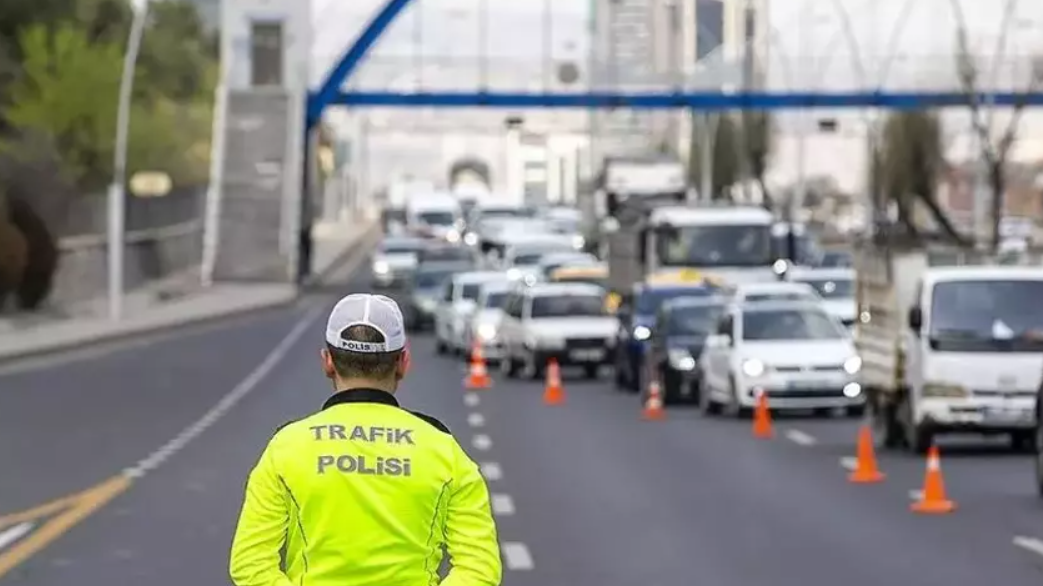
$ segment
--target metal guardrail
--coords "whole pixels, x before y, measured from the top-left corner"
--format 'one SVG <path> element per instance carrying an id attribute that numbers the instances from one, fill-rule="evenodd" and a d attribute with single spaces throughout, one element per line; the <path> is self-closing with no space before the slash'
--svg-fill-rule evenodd
<path id="1" fill-rule="evenodd" d="M 195 233 L 201 233 L 203 228 L 203 222 L 198 219 L 178 224 L 156 228 L 129 231 L 125 237 L 125 243 L 130 244 L 138 244 L 151 241 L 162 241 L 191 235 Z M 63 253 L 73 253 L 89 249 L 100 248 L 106 246 L 108 239 L 105 234 L 92 234 L 60 238 L 57 248 Z"/>

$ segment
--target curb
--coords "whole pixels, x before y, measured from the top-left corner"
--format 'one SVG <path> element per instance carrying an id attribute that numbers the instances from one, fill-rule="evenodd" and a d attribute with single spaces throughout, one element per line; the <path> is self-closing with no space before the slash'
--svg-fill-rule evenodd
<path id="1" fill-rule="evenodd" d="M 40 345 L 0 355 L 0 366 L 6 366 L 27 360 L 46 357 L 59 352 L 70 350 L 96 349 L 100 346 L 116 345 L 140 338 L 167 336 L 190 329 L 232 320 L 246 316 L 291 307 L 303 299 L 311 290 L 338 271 L 346 271 L 349 275 L 358 270 L 379 233 L 375 224 L 365 230 L 355 242 L 350 245 L 325 268 L 302 285 L 298 286 L 287 284 L 288 291 L 284 294 L 273 294 L 270 298 L 193 314 L 163 317 L 135 325 L 115 326 L 113 331 L 94 332 L 77 337 L 73 336 L 57 339 L 52 343 Z"/>

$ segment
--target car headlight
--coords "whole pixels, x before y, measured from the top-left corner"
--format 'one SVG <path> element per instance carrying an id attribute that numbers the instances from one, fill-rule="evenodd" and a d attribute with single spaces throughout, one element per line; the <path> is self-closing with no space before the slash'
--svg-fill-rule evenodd
<path id="1" fill-rule="evenodd" d="M 447 232 L 445 237 L 448 242 L 454 244 L 459 242 L 461 238 L 459 231 L 452 229 Z"/>
<path id="2" fill-rule="evenodd" d="M 850 375 L 854 375 L 860 372 L 862 365 L 862 359 L 858 356 L 852 356 L 844 362 L 843 367 L 844 371 Z"/>
<path id="3" fill-rule="evenodd" d="M 966 387 L 957 384 L 938 382 L 926 382 L 922 389 L 922 396 L 926 398 L 964 398 L 969 396 L 970 392 Z"/>
<path id="4" fill-rule="evenodd" d="M 742 373 L 749 377 L 758 377 L 764 374 L 765 370 L 765 366 L 762 361 L 755 359 L 748 359 L 742 363 Z"/>
<path id="5" fill-rule="evenodd" d="M 484 341 L 491 341 L 497 336 L 497 329 L 494 324 L 486 323 L 478 325 L 477 331 L 478 337 Z"/>
<path id="6" fill-rule="evenodd" d="M 689 351 L 682 349 L 668 349 L 668 361 L 673 368 L 683 371 L 690 371 L 694 369 L 696 365 L 696 361 L 692 356 Z"/>
<path id="7" fill-rule="evenodd" d="M 476 246 L 478 243 L 478 234 L 471 232 L 464 235 L 464 243 L 469 246 Z"/>
<path id="8" fill-rule="evenodd" d="M 390 270 L 389 264 L 385 261 L 376 261 L 373 265 L 372 269 L 374 273 L 381 275 L 387 274 Z"/>
<path id="9" fill-rule="evenodd" d="M 643 341 L 649 339 L 651 336 L 651 331 L 648 327 L 644 326 L 636 326 L 633 331 L 633 336 L 636 340 Z"/>
<path id="10" fill-rule="evenodd" d="M 572 243 L 573 247 L 577 250 L 582 250 L 586 244 L 584 236 L 577 235 L 572 238 Z"/>

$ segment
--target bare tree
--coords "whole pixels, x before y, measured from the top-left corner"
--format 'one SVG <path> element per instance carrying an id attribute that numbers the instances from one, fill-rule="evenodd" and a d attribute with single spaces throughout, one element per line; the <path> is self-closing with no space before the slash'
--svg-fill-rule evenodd
<path id="1" fill-rule="evenodd" d="M 714 115 L 716 121 L 711 125 L 713 137 L 709 135 L 701 125 L 693 125 L 688 169 L 690 182 L 695 185 L 699 185 L 703 170 L 701 168 L 701 151 L 706 145 L 706 141 L 710 141 L 712 169 L 712 191 L 710 195 L 711 200 L 729 199 L 728 191 L 740 178 L 740 158 L 736 156 L 740 130 L 739 126 L 731 114 L 723 112 Z"/>
<path id="2" fill-rule="evenodd" d="M 746 152 L 747 169 L 751 179 L 755 180 L 761 190 L 765 206 L 769 211 L 774 209 L 774 199 L 768 189 L 765 179 L 771 159 L 773 143 L 773 130 L 772 119 L 767 111 L 753 111 L 743 110 L 741 117 L 743 142 Z"/>
<path id="3" fill-rule="evenodd" d="M 937 180 L 946 167 L 941 138 L 941 124 L 935 115 L 926 111 L 901 111 L 890 114 L 884 123 L 882 137 L 871 162 L 873 166 L 874 191 L 882 194 L 883 201 L 893 203 L 897 209 L 899 220 L 913 236 L 920 234 L 920 227 L 916 225 L 915 217 L 916 203 L 921 203 L 928 211 L 935 222 L 950 239 L 961 245 L 969 244 L 968 240 L 960 233 L 938 203 L 935 192 Z"/>
<path id="4" fill-rule="evenodd" d="M 1026 103 L 1024 99 L 1018 101 L 1013 105 L 1006 126 L 997 130 L 994 118 L 994 109 L 983 97 L 982 73 L 975 61 L 973 51 L 970 46 L 966 21 L 959 0 L 950 0 L 957 24 L 956 43 L 957 74 L 963 91 L 967 95 L 972 127 L 979 144 L 980 154 L 986 167 L 991 197 L 990 203 L 991 243 L 993 250 L 998 249 L 1000 238 L 999 226 L 1003 214 L 1005 193 L 1007 184 L 1005 170 L 1011 149 L 1017 139 L 1018 128 Z M 1017 0 L 1005 0 L 1003 19 L 994 57 L 998 59 L 1006 53 L 1007 28 L 1014 20 Z M 1025 97 L 1038 90 L 1043 81 L 1043 59 L 1036 58 L 1032 60 L 1028 79 L 1020 95 Z"/>

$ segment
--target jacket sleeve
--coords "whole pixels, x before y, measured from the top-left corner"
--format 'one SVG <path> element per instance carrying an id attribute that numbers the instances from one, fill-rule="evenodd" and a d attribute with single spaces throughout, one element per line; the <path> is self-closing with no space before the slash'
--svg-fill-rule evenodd
<path id="1" fill-rule="evenodd" d="M 237 586 L 293 586 L 281 568 L 281 550 L 285 541 L 290 512 L 290 504 L 286 487 L 279 476 L 272 457 L 272 446 L 270 443 L 248 478 L 243 506 L 233 540 L 230 557 L 229 571 L 233 583 Z"/>
<path id="2" fill-rule="evenodd" d="M 447 506 L 446 527 L 446 543 L 451 562 L 451 569 L 441 586 L 498 586 L 503 575 L 497 533 L 491 509 L 488 489 L 478 467 L 457 445 L 457 472 L 451 485 Z"/>

